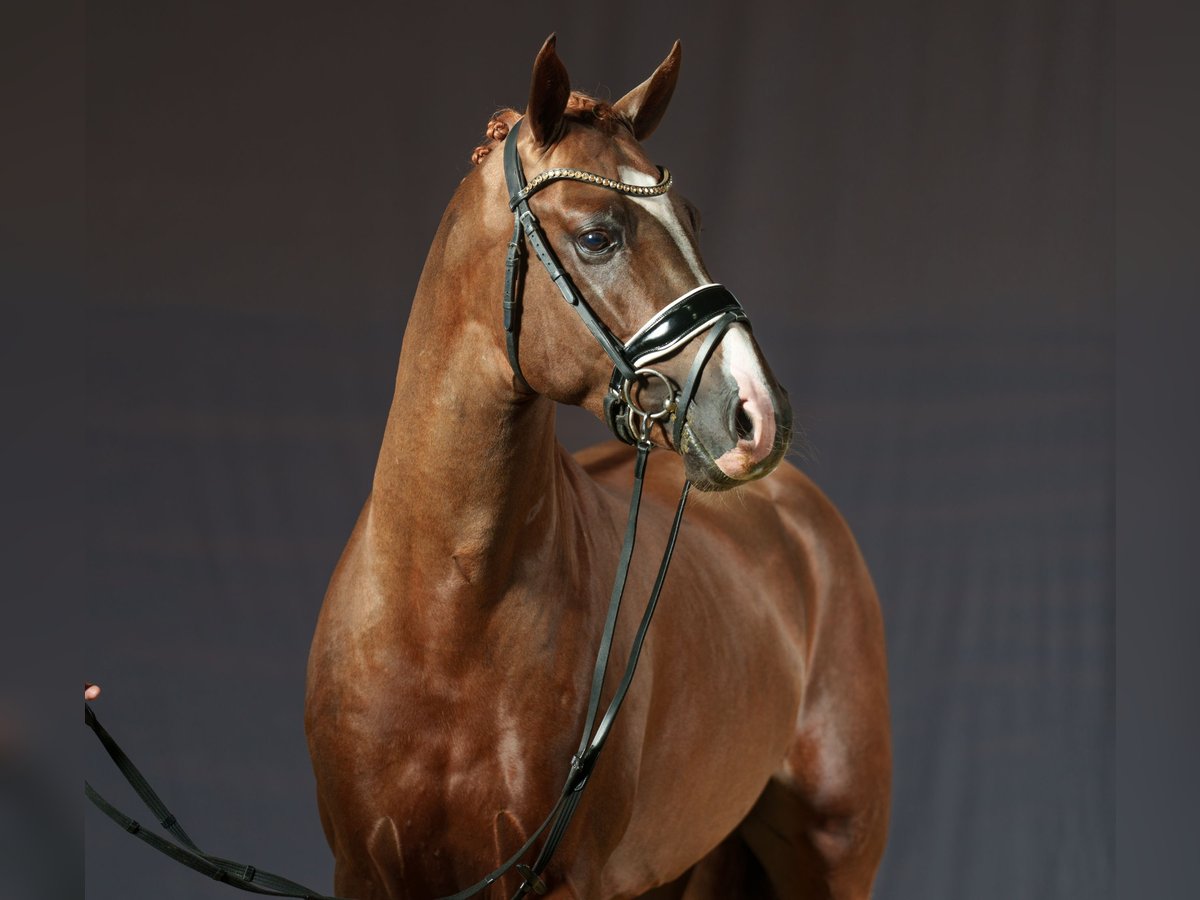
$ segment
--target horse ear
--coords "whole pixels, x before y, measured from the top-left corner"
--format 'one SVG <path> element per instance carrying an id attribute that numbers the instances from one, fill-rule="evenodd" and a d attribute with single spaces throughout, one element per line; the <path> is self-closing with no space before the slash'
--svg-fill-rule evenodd
<path id="1" fill-rule="evenodd" d="M 545 41 L 534 63 L 529 100 L 526 117 L 534 139 L 542 148 L 554 142 L 560 134 L 564 113 L 570 97 L 569 75 L 556 53 L 556 34 L 552 33 Z"/>
<path id="2" fill-rule="evenodd" d="M 678 79 L 681 57 L 681 43 L 677 39 L 668 56 L 648 79 L 619 100 L 614 107 L 632 122 L 635 137 L 641 142 L 649 137 L 659 124 L 672 96 Z"/>

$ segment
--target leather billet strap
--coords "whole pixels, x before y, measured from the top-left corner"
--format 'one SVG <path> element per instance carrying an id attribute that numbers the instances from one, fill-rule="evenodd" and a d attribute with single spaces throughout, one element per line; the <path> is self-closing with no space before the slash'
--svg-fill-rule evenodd
<path id="1" fill-rule="evenodd" d="M 514 232 L 508 248 L 503 306 L 503 322 L 506 335 L 506 348 L 511 367 L 517 380 L 524 389 L 533 394 L 533 390 L 524 377 L 519 364 L 520 306 L 521 285 L 519 283 L 523 273 L 524 245 L 519 219 L 514 225 Z"/>

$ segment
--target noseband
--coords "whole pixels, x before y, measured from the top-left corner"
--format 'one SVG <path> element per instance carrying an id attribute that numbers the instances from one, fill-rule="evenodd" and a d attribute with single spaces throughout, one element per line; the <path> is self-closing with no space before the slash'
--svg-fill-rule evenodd
<path id="1" fill-rule="evenodd" d="M 564 168 L 549 169 L 526 182 L 518 151 L 519 120 L 509 131 L 504 145 L 504 170 L 515 225 L 508 249 L 503 309 L 507 351 L 512 370 L 521 384 L 531 390 L 519 364 L 521 301 L 520 283 L 527 240 L 567 303 L 572 306 L 615 366 L 603 404 L 606 422 L 617 438 L 633 446 L 648 438 L 653 422 L 674 422 L 672 437 L 675 449 L 680 450 L 687 413 L 704 367 L 718 341 L 733 323 L 749 321 L 737 298 L 721 284 L 706 284 L 693 288 L 658 311 L 624 343 L 617 339 L 584 298 L 561 265 L 528 202 L 531 196 L 555 181 L 572 180 L 636 197 L 656 197 L 666 194 L 672 183 L 670 172 L 659 166 L 660 180 L 654 185 L 633 185 L 580 169 Z M 648 364 L 671 355 L 705 331 L 709 334 L 698 353 L 683 389 Z M 635 387 L 646 378 L 659 379 L 667 388 L 667 396 L 659 410 L 644 410 L 635 400 Z"/>

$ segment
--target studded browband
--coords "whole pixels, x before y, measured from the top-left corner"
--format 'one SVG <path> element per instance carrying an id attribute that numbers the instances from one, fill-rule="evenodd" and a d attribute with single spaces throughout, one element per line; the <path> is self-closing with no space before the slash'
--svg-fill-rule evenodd
<path id="1" fill-rule="evenodd" d="M 543 186 L 557 180 L 574 180 L 602 187 L 632 196 L 656 196 L 666 193 L 672 184 L 673 179 L 668 169 L 658 167 L 660 181 L 653 185 L 636 185 L 608 178 L 604 176 L 584 170 L 569 168 L 554 168 L 538 174 L 520 191 L 510 199 L 510 209 L 515 209 L 516 205 L 525 200 Z"/>

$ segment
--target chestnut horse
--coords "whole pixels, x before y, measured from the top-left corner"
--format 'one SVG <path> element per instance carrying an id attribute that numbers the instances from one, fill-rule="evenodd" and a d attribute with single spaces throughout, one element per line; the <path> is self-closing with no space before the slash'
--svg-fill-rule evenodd
<path id="1" fill-rule="evenodd" d="M 336 860 L 335 892 L 354 898 L 434 898 L 471 885 L 515 852 L 556 802 L 584 719 L 590 679 L 629 503 L 633 450 L 615 441 L 569 456 L 555 439 L 555 403 L 577 404 L 601 416 L 612 364 L 540 265 L 530 265 L 524 280 L 518 375 L 509 360 L 500 310 L 513 220 L 498 141 L 521 119 L 515 149 L 529 177 L 555 167 L 579 167 L 628 185 L 655 185 L 661 176 L 639 144 L 657 127 L 675 87 L 680 61 L 679 43 L 648 80 L 611 105 L 572 91 L 551 36 L 536 59 L 527 110 L 498 112 L 440 223 L 415 293 L 373 487 L 330 584 L 314 637 L 308 672 L 306 725 L 323 826 Z M 871 580 L 847 526 L 819 489 L 782 459 L 790 436 L 791 408 L 744 323 L 723 334 L 687 411 L 682 449 L 659 422 L 645 482 L 639 546 L 629 571 L 628 596 L 647 597 L 683 479 L 704 491 L 688 510 L 656 618 L 620 717 L 559 851 L 543 877 L 553 898 L 867 898 L 885 845 L 890 785 L 890 746 L 882 621 Z M 640 197 L 563 179 L 533 197 L 532 206 L 561 264 L 615 337 L 625 341 L 666 304 L 711 281 L 698 252 L 696 210 L 674 190 Z M 698 351 L 693 339 L 654 366 L 681 382 Z M 627 658 L 637 615 L 619 618 L 613 659 Z M 517 889 L 523 878 L 509 872 L 490 891 Z"/>

